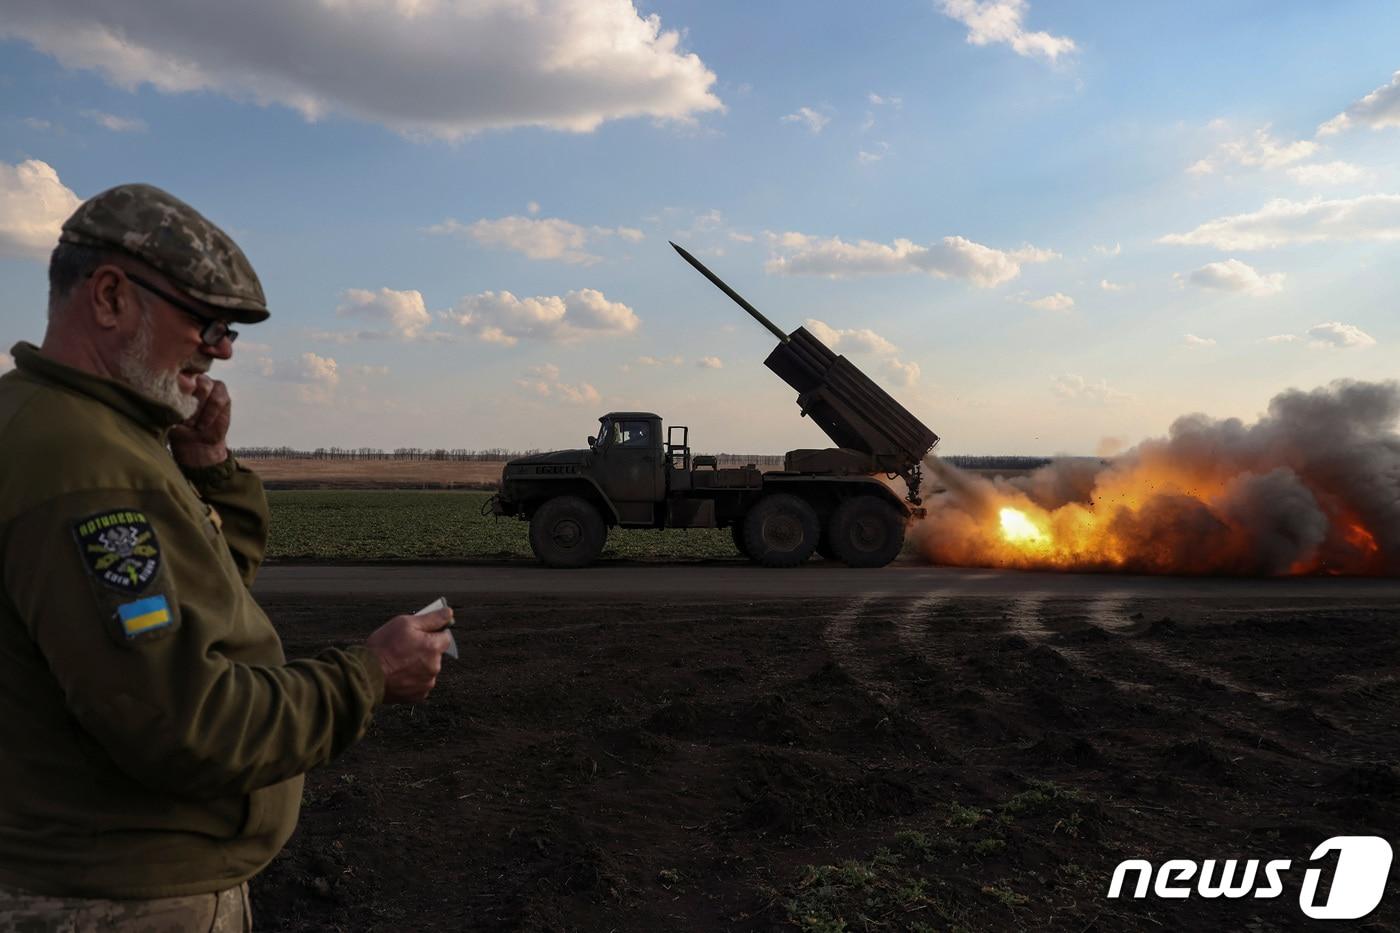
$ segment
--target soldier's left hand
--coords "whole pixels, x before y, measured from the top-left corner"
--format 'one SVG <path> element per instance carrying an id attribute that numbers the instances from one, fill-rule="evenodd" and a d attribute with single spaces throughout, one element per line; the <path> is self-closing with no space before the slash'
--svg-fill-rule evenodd
<path id="1" fill-rule="evenodd" d="M 225 439 L 231 422 L 231 399 L 224 383 L 205 374 L 197 376 L 194 394 L 200 405 L 189 419 L 171 429 L 169 436 L 171 450 L 177 462 L 184 466 L 195 468 L 216 465 L 224 462 L 229 457 Z"/>

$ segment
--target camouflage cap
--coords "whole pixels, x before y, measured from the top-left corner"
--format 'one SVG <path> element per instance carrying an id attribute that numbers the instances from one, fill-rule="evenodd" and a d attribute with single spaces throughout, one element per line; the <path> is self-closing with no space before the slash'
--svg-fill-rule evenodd
<path id="1" fill-rule="evenodd" d="M 146 262 L 192 296 L 226 312 L 235 321 L 248 324 L 262 322 L 270 316 L 260 282 L 248 259 L 231 237 L 189 205 L 157 187 L 143 184 L 129 184 L 111 188 L 85 201 L 63 225 L 59 242 L 119 250 Z"/>

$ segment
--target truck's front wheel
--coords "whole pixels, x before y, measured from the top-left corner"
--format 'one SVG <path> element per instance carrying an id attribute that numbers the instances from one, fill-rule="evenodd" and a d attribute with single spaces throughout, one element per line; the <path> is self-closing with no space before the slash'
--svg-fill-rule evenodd
<path id="1" fill-rule="evenodd" d="M 852 567 L 866 568 L 883 567 L 895 559 L 904 545 L 905 519 L 895 508 L 874 496 L 862 495 L 844 501 L 833 513 L 828 532 L 834 557 Z"/>
<path id="2" fill-rule="evenodd" d="M 538 507 L 531 518 L 529 537 L 531 547 L 537 559 L 547 566 L 558 568 L 575 568 L 588 566 L 600 555 L 606 538 L 607 529 L 596 508 L 586 500 L 575 496 L 558 496 L 547 501 Z"/>
<path id="3" fill-rule="evenodd" d="M 744 519 L 744 539 L 749 557 L 763 566 L 774 567 L 789 567 L 798 565 L 809 558 L 817 544 L 820 526 L 818 517 L 811 505 L 799 497 L 788 494 L 773 494 L 761 499 Z"/>

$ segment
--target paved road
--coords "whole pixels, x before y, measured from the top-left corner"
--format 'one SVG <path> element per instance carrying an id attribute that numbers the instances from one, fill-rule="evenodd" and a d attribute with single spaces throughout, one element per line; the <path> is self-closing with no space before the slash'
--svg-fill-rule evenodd
<path id="1" fill-rule="evenodd" d="M 1332 599 L 1400 600 L 1400 579 L 1229 579 L 1028 572 L 947 568 L 897 564 L 878 570 L 856 570 L 811 564 L 792 570 L 771 570 L 745 564 L 662 565 L 621 563 L 571 571 L 551 570 L 525 563 L 493 565 L 410 564 L 404 565 L 275 565 L 263 567 L 254 588 L 255 595 L 326 594 L 405 595 L 469 593 L 507 595 L 603 595 L 768 598 L 955 595 L 1004 598 L 1021 594 L 1044 596 L 1205 597 L 1327 600 Z"/>

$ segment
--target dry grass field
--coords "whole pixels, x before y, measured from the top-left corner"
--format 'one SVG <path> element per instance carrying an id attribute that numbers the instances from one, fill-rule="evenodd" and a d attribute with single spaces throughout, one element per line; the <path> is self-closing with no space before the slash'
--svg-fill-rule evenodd
<path id="1" fill-rule="evenodd" d="M 427 488 L 494 489 L 500 480 L 504 462 L 500 461 L 368 460 L 260 459 L 243 461 L 258 474 L 269 488 Z"/>

